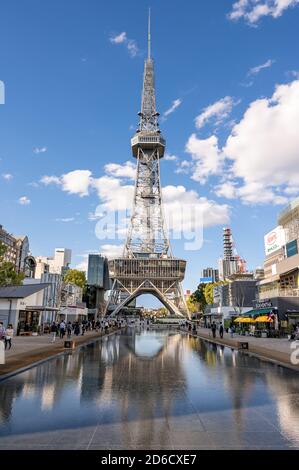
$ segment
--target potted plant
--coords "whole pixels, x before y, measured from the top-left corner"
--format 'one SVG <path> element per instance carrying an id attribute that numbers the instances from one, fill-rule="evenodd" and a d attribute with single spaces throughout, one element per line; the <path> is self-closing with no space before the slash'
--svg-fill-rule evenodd
<path id="1" fill-rule="evenodd" d="M 37 336 L 38 334 L 38 326 L 35 322 L 35 324 L 33 324 L 32 329 L 32 336 Z"/>

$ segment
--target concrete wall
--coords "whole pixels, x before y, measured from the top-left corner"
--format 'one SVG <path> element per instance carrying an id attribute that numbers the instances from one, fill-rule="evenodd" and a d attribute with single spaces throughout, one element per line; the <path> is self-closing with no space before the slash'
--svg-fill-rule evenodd
<path id="1" fill-rule="evenodd" d="M 7 327 L 9 323 L 13 324 L 14 329 L 16 330 L 18 321 L 18 300 L 13 298 L 11 303 L 10 304 L 10 300 L 4 299 L 0 299 L 0 321 L 2 321 L 5 327 Z"/>

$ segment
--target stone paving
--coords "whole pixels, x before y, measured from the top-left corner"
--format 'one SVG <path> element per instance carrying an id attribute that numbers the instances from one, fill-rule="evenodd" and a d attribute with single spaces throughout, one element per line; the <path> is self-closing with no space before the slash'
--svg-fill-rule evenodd
<path id="1" fill-rule="evenodd" d="M 38 336 L 17 336 L 13 338 L 11 349 L 5 352 L 5 365 L 0 364 L 0 376 L 7 374 L 22 368 L 27 367 L 34 363 L 65 351 L 64 346 L 64 341 L 68 339 L 66 335 L 63 340 L 56 336 L 55 342 L 52 342 L 52 335 L 48 334 Z M 82 335 L 76 336 L 72 335 L 71 340 L 74 340 L 76 345 L 77 346 L 100 337 L 102 333 L 94 331 L 89 331 Z"/>

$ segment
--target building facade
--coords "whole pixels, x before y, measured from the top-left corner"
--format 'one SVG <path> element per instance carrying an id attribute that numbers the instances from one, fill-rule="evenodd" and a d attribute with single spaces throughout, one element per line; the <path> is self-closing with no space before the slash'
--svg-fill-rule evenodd
<path id="1" fill-rule="evenodd" d="M 280 309 L 280 315 L 286 315 L 289 320 L 299 321 L 299 255 L 298 251 L 299 241 L 299 197 L 284 208 L 278 217 L 278 226 L 265 235 L 265 245 L 264 278 L 258 282 L 258 292 L 259 300 L 270 304 Z"/>
<path id="2" fill-rule="evenodd" d="M 41 309 L 43 302 L 44 291 L 47 285 L 38 283 L 40 284 L 33 284 L 20 286 L 0 287 L 0 319 L 6 328 L 8 324 L 12 324 L 16 334 L 24 332 L 36 331 L 40 325 L 42 320 Z"/>
<path id="3" fill-rule="evenodd" d="M 64 275 L 68 270 L 71 263 L 71 259 L 72 251 L 66 248 L 55 248 L 54 257 L 43 257 L 41 256 L 36 258 L 37 262 L 41 266 L 38 268 L 37 266 L 37 273 L 36 275 L 37 279 L 44 269 L 44 273 L 48 272 L 52 274 L 57 274 Z"/>
<path id="4" fill-rule="evenodd" d="M 15 236 L 9 233 L 0 224 L 0 242 L 2 242 L 6 248 L 6 252 L 4 256 L 5 261 L 13 263 L 17 272 L 25 272 L 26 264 L 26 259 L 29 254 L 29 241 L 27 236 Z"/>
<path id="5" fill-rule="evenodd" d="M 211 279 L 210 283 L 211 282 L 215 283 L 219 281 L 219 270 L 211 267 L 208 267 L 202 270 L 202 278 L 207 279 Z"/>

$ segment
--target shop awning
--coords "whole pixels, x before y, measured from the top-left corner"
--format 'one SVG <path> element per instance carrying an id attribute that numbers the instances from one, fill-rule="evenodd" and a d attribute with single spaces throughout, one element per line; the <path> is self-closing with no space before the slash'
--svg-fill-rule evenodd
<path id="1" fill-rule="evenodd" d="M 271 317 L 264 315 L 260 316 L 259 316 L 253 321 L 257 322 L 264 323 L 273 323 L 273 319 Z"/>
<path id="2" fill-rule="evenodd" d="M 256 317 L 266 315 L 274 312 L 272 311 L 276 309 L 272 307 L 270 307 L 268 308 L 254 309 L 250 311 L 246 312 L 246 314 L 244 314 L 244 317 Z"/>
<path id="3" fill-rule="evenodd" d="M 234 320 L 234 322 L 241 323 L 253 323 L 254 321 L 254 319 L 249 317 L 238 317 L 238 318 Z"/>

